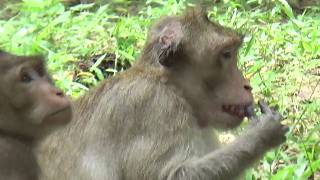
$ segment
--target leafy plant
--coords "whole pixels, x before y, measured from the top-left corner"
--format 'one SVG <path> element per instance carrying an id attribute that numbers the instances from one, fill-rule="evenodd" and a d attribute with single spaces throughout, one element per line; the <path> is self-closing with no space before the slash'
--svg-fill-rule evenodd
<path id="1" fill-rule="evenodd" d="M 239 53 L 240 60 L 239 64 L 250 80 L 254 90 L 255 99 L 265 98 L 272 104 L 278 106 L 290 127 L 287 143 L 280 148 L 268 153 L 255 169 L 248 170 L 244 176 L 245 180 L 258 179 L 294 179 L 301 180 L 319 177 L 320 163 L 320 121 L 319 117 L 320 107 L 320 7 L 307 8 L 302 12 L 295 12 L 285 0 L 225 0 L 215 5 L 210 0 L 204 1 L 208 8 L 208 16 L 221 24 L 236 29 L 245 35 L 243 46 Z M 41 53 L 47 58 L 47 63 L 56 83 L 70 95 L 76 98 L 104 79 L 130 67 L 140 53 L 143 46 L 148 28 L 154 20 L 165 15 L 172 15 L 181 13 L 192 1 L 186 0 L 108 1 L 100 0 L 101 4 L 83 4 L 67 7 L 57 0 L 24 0 L 6 4 L 0 12 L 0 47 L 14 53 L 26 55 L 30 54 Z M 7 12 L 13 16 L 8 18 Z"/>

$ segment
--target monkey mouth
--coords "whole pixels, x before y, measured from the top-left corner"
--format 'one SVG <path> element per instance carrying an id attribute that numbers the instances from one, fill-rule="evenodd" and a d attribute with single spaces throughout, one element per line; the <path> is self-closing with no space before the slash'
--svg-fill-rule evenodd
<path id="1" fill-rule="evenodd" d="M 245 117 L 249 117 L 253 116 L 253 108 L 252 103 L 247 103 L 249 104 L 239 104 L 227 105 L 223 105 L 222 107 L 223 111 L 233 116 L 237 116 L 238 118 L 243 119 Z"/>
<path id="2" fill-rule="evenodd" d="M 62 108 L 55 111 L 50 114 L 45 118 L 45 122 L 47 123 L 54 124 L 61 124 L 68 123 L 71 119 L 72 115 L 72 111 L 70 106 L 69 106 Z"/>

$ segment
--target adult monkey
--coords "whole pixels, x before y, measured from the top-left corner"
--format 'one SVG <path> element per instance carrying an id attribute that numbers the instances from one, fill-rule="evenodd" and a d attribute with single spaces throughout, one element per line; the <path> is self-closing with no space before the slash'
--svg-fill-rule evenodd
<path id="1" fill-rule="evenodd" d="M 244 117 L 253 115 L 249 108 L 252 103 L 251 87 L 243 77 L 237 66 L 237 52 L 243 39 L 236 32 L 209 21 L 206 15 L 201 10 L 191 9 L 182 16 L 175 16 L 163 18 L 150 29 L 147 42 L 140 58 L 132 68 L 105 81 L 98 87 L 79 100 L 75 106 L 75 119 L 67 131 L 57 133 L 42 144 L 39 151 L 39 159 L 45 170 L 48 179 L 89 180 L 118 180 L 122 179 L 133 180 L 211 180 L 232 179 L 237 177 L 266 151 L 281 144 L 285 139 L 285 133 L 288 128 L 280 124 L 280 115 L 269 109 L 267 105 L 260 103 L 264 115 L 258 118 L 259 122 L 252 128 L 229 145 L 220 148 L 217 141 L 213 137 L 212 128 L 233 128 L 239 125 Z"/>

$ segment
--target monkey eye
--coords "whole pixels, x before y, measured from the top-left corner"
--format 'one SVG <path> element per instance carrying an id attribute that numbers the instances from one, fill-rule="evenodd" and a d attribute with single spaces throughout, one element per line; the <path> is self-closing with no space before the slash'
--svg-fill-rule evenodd
<path id="1" fill-rule="evenodd" d="M 226 59 L 230 59 L 232 56 L 232 52 L 230 51 L 224 51 L 222 54 L 222 58 Z"/>
<path id="2" fill-rule="evenodd" d="M 31 82 L 33 80 L 29 74 L 25 72 L 22 72 L 20 75 L 20 81 L 26 83 Z"/>
<path id="3" fill-rule="evenodd" d="M 44 76 L 45 75 L 45 71 L 43 67 L 41 66 L 43 65 L 37 65 L 39 66 L 35 67 L 36 71 L 39 75 L 40 76 Z"/>

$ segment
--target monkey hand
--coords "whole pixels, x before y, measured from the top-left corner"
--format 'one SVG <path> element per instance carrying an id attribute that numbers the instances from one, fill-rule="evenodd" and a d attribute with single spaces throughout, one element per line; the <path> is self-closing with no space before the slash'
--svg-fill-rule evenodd
<path id="1" fill-rule="evenodd" d="M 286 136 L 285 135 L 289 128 L 286 125 L 282 125 L 281 122 L 283 118 L 279 112 L 270 108 L 265 102 L 260 100 L 259 103 L 258 101 L 262 114 L 262 115 L 258 117 L 254 116 L 250 118 L 254 124 L 254 128 L 258 134 L 259 139 L 261 140 L 263 144 L 269 148 L 272 148 L 277 146 L 281 144 L 286 140 Z"/>

